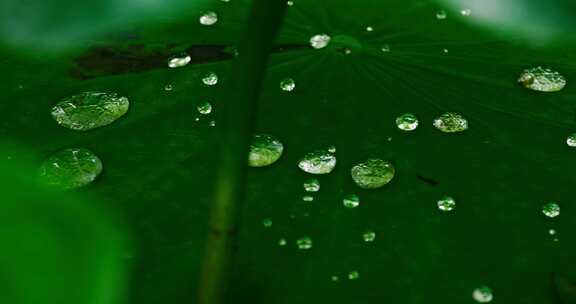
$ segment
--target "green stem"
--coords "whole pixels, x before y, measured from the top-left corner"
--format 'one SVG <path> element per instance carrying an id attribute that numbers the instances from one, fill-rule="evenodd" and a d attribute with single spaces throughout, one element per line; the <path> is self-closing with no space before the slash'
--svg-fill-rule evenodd
<path id="1" fill-rule="evenodd" d="M 198 304 L 217 304 L 224 303 L 227 293 L 227 288 L 232 266 L 234 244 L 237 238 L 237 225 L 243 199 L 248 152 L 260 89 L 266 70 L 269 54 L 272 48 L 286 8 L 286 0 L 253 0 L 250 18 L 238 48 L 239 54 L 232 66 L 230 85 L 227 89 L 228 102 L 221 118 L 222 133 L 220 140 L 220 149 L 221 153 L 215 197 L 213 204 L 204 258 L 200 276 L 198 299 Z"/>

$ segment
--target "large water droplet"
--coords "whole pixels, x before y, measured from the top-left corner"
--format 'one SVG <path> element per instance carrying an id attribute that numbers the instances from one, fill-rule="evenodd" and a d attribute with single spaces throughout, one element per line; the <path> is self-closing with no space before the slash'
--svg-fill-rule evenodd
<path id="1" fill-rule="evenodd" d="M 203 83 L 208 86 L 213 86 L 217 84 L 219 80 L 218 75 L 214 72 L 208 72 L 207 75 L 206 73 L 202 79 L 202 81 Z"/>
<path id="2" fill-rule="evenodd" d="M 191 58 L 188 54 L 184 53 L 174 55 L 168 59 L 168 67 L 171 68 L 177 68 L 182 67 L 187 65 L 191 62 Z"/>
<path id="3" fill-rule="evenodd" d="M 343 205 L 347 208 L 355 208 L 359 206 L 360 202 L 360 200 L 358 196 L 354 194 L 348 194 L 350 195 L 346 195 L 343 199 Z"/>
<path id="4" fill-rule="evenodd" d="M 544 68 L 540 66 L 528 69 L 523 71 L 518 80 L 518 82 L 527 88 L 535 91 L 546 92 L 554 92 L 562 90 L 566 84 L 566 79 L 558 72 L 552 70 L 548 68 Z"/>
<path id="5" fill-rule="evenodd" d="M 79 131 L 84 131 L 108 125 L 115 121 L 127 113 L 129 106 L 129 100 L 125 97 L 121 97 L 114 93 L 85 92 L 64 99 L 55 105 L 51 110 L 51 114 L 58 124 L 67 128 Z"/>
<path id="6" fill-rule="evenodd" d="M 322 150 L 308 153 L 299 161 L 298 167 L 304 171 L 311 174 L 328 174 L 333 170 L 336 165 L 336 157 L 331 153 L 327 151 Z"/>
<path id="7" fill-rule="evenodd" d="M 103 168 L 101 160 L 93 153 L 90 150 L 82 148 L 70 148 L 57 152 L 44 161 L 40 168 L 40 176 L 45 183 L 50 186 L 61 189 L 73 189 L 85 186 L 94 181 L 101 172 Z"/>
<path id="8" fill-rule="evenodd" d="M 277 161 L 281 156 L 283 152 L 284 148 L 282 143 L 275 137 L 271 135 L 267 134 L 259 134 L 254 136 L 250 148 L 249 154 L 248 165 L 252 167 L 261 167 L 270 165 Z"/>
<path id="9" fill-rule="evenodd" d="M 213 25 L 218 22 L 218 17 L 217 13 L 212 11 L 208 11 L 199 17 L 199 23 L 205 26 L 209 26 Z"/>
<path id="10" fill-rule="evenodd" d="M 351 280 L 355 280 L 359 279 L 359 272 L 357 271 L 350 271 L 348 274 L 348 279 Z"/>
<path id="11" fill-rule="evenodd" d="M 363 238 L 365 242 L 374 242 L 376 237 L 376 233 L 372 231 L 368 231 L 363 234 Z"/>
<path id="12" fill-rule="evenodd" d="M 545 216 L 552 218 L 556 217 L 560 215 L 560 207 L 557 203 L 553 202 L 549 202 L 551 203 L 547 203 L 543 206 L 542 211 Z"/>
<path id="13" fill-rule="evenodd" d="M 404 114 L 403 114 L 396 118 L 396 124 L 399 129 L 405 131 L 411 131 L 415 130 L 418 126 L 418 120 L 417 118 L 414 114 L 408 113 Z"/>
<path id="14" fill-rule="evenodd" d="M 455 200 L 451 197 L 447 196 L 445 196 L 440 199 L 437 202 L 438 209 L 442 211 L 451 211 L 455 208 L 456 204 Z"/>
<path id="15" fill-rule="evenodd" d="M 320 190 L 320 182 L 317 180 L 319 179 L 311 178 L 309 179 L 308 179 L 304 182 L 303 186 L 306 192 L 316 192 Z"/>
<path id="16" fill-rule="evenodd" d="M 297 248 L 301 250 L 307 250 L 311 249 L 313 245 L 312 240 L 310 237 L 304 236 L 306 237 L 299 238 L 296 242 Z"/>
<path id="17" fill-rule="evenodd" d="M 280 88 L 284 91 L 290 92 L 294 90 L 296 86 L 294 79 L 290 78 L 286 78 L 280 81 Z"/>
<path id="18" fill-rule="evenodd" d="M 212 111 L 212 105 L 208 102 L 203 102 L 197 106 L 197 109 L 200 114 L 207 115 L 211 113 Z"/>
<path id="19" fill-rule="evenodd" d="M 485 286 L 480 286 L 482 287 L 479 287 L 474 290 L 472 295 L 474 300 L 475 300 L 480 303 L 486 303 L 491 302 L 493 298 L 493 294 L 491 289 L 489 287 Z"/>
<path id="20" fill-rule="evenodd" d="M 315 35 L 310 38 L 310 44 L 313 48 L 318 49 L 325 48 L 330 42 L 331 38 L 329 35 L 325 34 L 317 34 L 319 35 Z"/>
<path id="21" fill-rule="evenodd" d="M 360 188 L 369 189 L 379 188 L 389 183 L 393 178 L 395 174 L 395 167 L 390 163 L 380 159 L 369 159 L 354 166 L 351 170 L 351 175 L 353 180 Z"/>
<path id="22" fill-rule="evenodd" d="M 571 147 L 576 147 L 576 133 L 572 133 L 574 134 L 569 135 L 566 140 L 567 145 Z"/>
<path id="23" fill-rule="evenodd" d="M 439 130 L 446 133 L 451 133 L 462 132 L 468 129 L 468 122 L 466 118 L 460 114 L 451 112 L 447 112 L 434 119 L 433 125 Z"/>

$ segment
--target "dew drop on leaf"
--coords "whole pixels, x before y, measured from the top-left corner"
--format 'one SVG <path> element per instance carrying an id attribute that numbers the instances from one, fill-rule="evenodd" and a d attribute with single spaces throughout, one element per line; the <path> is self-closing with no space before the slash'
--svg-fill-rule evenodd
<path id="1" fill-rule="evenodd" d="M 366 29 L 367 32 L 371 32 L 375 30 L 374 29 L 372 26 L 367 26 Z"/>
<path id="2" fill-rule="evenodd" d="M 348 274 L 348 279 L 351 280 L 355 280 L 359 279 L 359 272 L 357 271 L 350 271 Z"/>
<path id="3" fill-rule="evenodd" d="M 464 9 L 463 9 L 460 11 L 461 15 L 466 16 L 470 16 L 472 14 L 472 10 L 468 8 Z"/>
<path id="4" fill-rule="evenodd" d="M 554 92 L 562 90 L 566 84 L 566 79 L 559 72 L 546 68 L 539 66 L 538 67 L 527 69 L 523 71 L 518 80 L 518 82 L 522 84 L 525 87 L 532 90 L 542 92 Z"/>
<path id="5" fill-rule="evenodd" d="M 207 115 L 211 113 L 212 111 L 212 105 L 208 102 L 203 102 L 197 106 L 197 109 L 200 114 Z"/>
<path id="6" fill-rule="evenodd" d="M 167 91 L 172 91 L 173 89 L 173 85 L 171 84 L 167 84 L 166 86 L 165 84 L 164 90 Z"/>
<path id="7" fill-rule="evenodd" d="M 351 175 L 353 180 L 360 188 L 369 189 L 373 189 L 381 187 L 389 183 L 395 177 L 395 168 L 391 163 L 380 159 L 369 159 L 356 165 L 351 170 Z"/>
<path id="8" fill-rule="evenodd" d="M 277 161 L 281 156 L 283 152 L 284 148 L 282 143 L 275 137 L 271 135 L 267 134 L 258 134 L 253 136 L 252 142 L 250 146 L 249 157 L 248 162 L 249 166 L 254 167 L 262 167 L 270 165 Z"/>
<path id="9" fill-rule="evenodd" d="M 313 245 L 312 240 L 310 237 L 307 236 L 299 238 L 296 242 L 297 248 L 301 250 L 307 250 L 311 249 Z"/>
<path id="10" fill-rule="evenodd" d="M 287 244 L 287 240 L 284 238 L 282 238 L 278 240 L 278 245 L 281 246 L 286 246 Z"/>
<path id="11" fill-rule="evenodd" d="M 215 120 L 211 120 L 209 123 L 209 126 L 214 127 L 216 126 L 216 121 Z"/>
<path id="12" fill-rule="evenodd" d="M 303 201 L 308 202 L 312 202 L 314 199 L 315 198 L 311 195 L 304 195 L 302 198 Z"/>
<path id="13" fill-rule="evenodd" d="M 548 231 L 550 235 L 555 235 L 557 233 L 555 229 L 551 229 Z"/>
<path id="14" fill-rule="evenodd" d="M 56 104 L 51 110 L 51 114 L 58 124 L 69 129 L 80 131 L 85 131 L 108 125 L 112 123 L 127 113 L 130 104 L 128 98 L 119 96 L 115 93 L 85 92 L 64 99 Z"/>
<path id="15" fill-rule="evenodd" d="M 571 147 L 576 147 L 576 133 L 572 133 L 574 134 L 569 135 L 566 140 L 566 144 Z"/>
<path id="16" fill-rule="evenodd" d="M 435 128 L 443 132 L 448 133 L 453 133 L 462 132 L 468 129 L 468 122 L 466 118 L 460 114 L 452 112 L 447 112 L 434 119 L 433 124 Z"/>
<path id="17" fill-rule="evenodd" d="M 376 237 L 376 233 L 373 231 L 368 231 L 363 234 L 363 240 L 366 242 L 374 242 Z"/>
<path id="18" fill-rule="evenodd" d="M 336 157 L 331 153 L 327 151 L 322 150 L 307 153 L 299 162 L 298 167 L 302 170 L 308 173 L 313 174 L 327 174 L 331 172 L 335 168 L 336 164 Z"/>
<path id="19" fill-rule="evenodd" d="M 492 291 L 489 287 L 485 286 L 480 286 L 474 290 L 472 295 L 474 300 L 478 302 L 479 303 L 488 303 L 492 301 L 493 299 L 493 295 Z"/>
<path id="20" fill-rule="evenodd" d="M 288 2 L 287 0 L 287 5 L 289 6 L 293 6 L 294 5 L 294 1 L 289 0 Z"/>
<path id="21" fill-rule="evenodd" d="M 358 196 L 354 194 L 348 194 L 350 195 L 346 195 L 343 199 L 343 205 L 347 208 L 355 208 L 359 206 L 360 202 L 360 200 Z"/>
<path id="22" fill-rule="evenodd" d="M 451 197 L 447 196 L 445 196 L 443 197 L 437 201 L 437 205 L 439 210 L 444 211 L 446 212 L 451 211 L 455 208 L 456 204 L 455 200 Z"/>
<path id="23" fill-rule="evenodd" d="M 418 126 L 418 120 L 417 118 L 414 114 L 408 113 L 404 114 L 403 114 L 396 118 L 396 124 L 398 128 L 399 129 L 405 131 L 411 131 L 415 130 Z"/>
<path id="24" fill-rule="evenodd" d="M 199 23 L 205 26 L 209 26 L 213 25 L 218 22 L 218 17 L 217 13 L 212 11 L 207 11 L 209 12 L 206 12 L 199 17 Z"/>
<path id="25" fill-rule="evenodd" d="M 311 37 L 309 43 L 310 41 L 310 45 L 315 49 L 321 49 L 327 47 L 330 42 L 331 38 L 329 35 L 325 34 L 319 34 Z"/>
<path id="26" fill-rule="evenodd" d="M 335 282 L 339 281 L 339 277 L 337 275 L 333 275 L 332 277 L 331 275 L 331 281 Z"/>
<path id="27" fill-rule="evenodd" d="M 272 219 L 268 218 L 267 218 L 263 220 L 263 226 L 267 228 L 268 228 L 272 227 L 273 223 Z"/>
<path id="28" fill-rule="evenodd" d="M 317 180 L 319 179 L 311 178 L 309 179 L 308 179 L 304 182 L 303 186 L 306 192 L 318 192 L 320 189 L 320 182 Z"/>
<path id="29" fill-rule="evenodd" d="M 560 215 L 560 207 L 557 203 L 553 202 L 548 202 L 550 203 L 546 203 L 542 208 L 542 211 L 545 216 L 552 218 L 554 218 Z"/>
<path id="30" fill-rule="evenodd" d="M 280 88 L 284 91 L 290 92 L 294 90 L 296 86 L 295 81 L 291 78 L 286 78 L 280 81 Z"/>
<path id="31" fill-rule="evenodd" d="M 385 53 L 387 53 L 391 51 L 391 49 L 389 45 L 384 45 L 381 47 L 381 51 Z"/>
<path id="32" fill-rule="evenodd" d="M 41 180 L 49 186 L 56 188 L 65 190 L 79 188 L 87 185 L 94 181 L 102 171 L 103 165 L 101 161 L 94 153 L 87 149 L 83 148 L 69 148 L 55 153 L 43 162 L 40 168 L 40 172 Z"/>
<path id="33" fill-rule="evenodd" d="M 191 62 L 191 58 L 188 54 L 184 53 L 180 53 L 172 56 L 168 59 L 168 67 L 171 68 L 176 68 L 183 67 L 187 65 Z"/>
<path id="34" fill-rule="evenodd" d="M 447 14 L 445 10 L 441 10 L 436 13 L 436 18 L 439 20 L 443 20 L 447 18 Z"/>
<path id="35" fill-rule="evenodd" d="M 202 81 L 203 83 L 208 86 L 213 86 L 217 84 L 219 79 L 217 74 L 214 72 L 208 72 L 207 75 L 206 73 L 202 79 Z"/>

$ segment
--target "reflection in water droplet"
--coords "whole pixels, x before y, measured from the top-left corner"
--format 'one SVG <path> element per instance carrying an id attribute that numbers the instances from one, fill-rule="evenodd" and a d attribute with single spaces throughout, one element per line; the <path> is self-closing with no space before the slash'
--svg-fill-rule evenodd
<path id="1" fill-rule="evenodd" d="M 517 81 L 525 87 L 532 90 L 542 92 L 554 92 L 562 90 L 566 84 L 566 79 L 558 72 L 552 70 L 548 68 L 544 68 L 540 66 L 524 70 Z"/>
<path id="2" fill-rule="evenodd" d="M 313 48 L 318 49 L 325 48 L 330 42 L 331 38 L 329 35 L 325 34 L 317 34 L 319 35 L 315 35 L 310 38 L 310 44 Z"/>
<path id="3" fill-rule="evenodd" d="M 55 153 L 43 162 L 40 168 L 40 174 L 42 181 L 49 186 L 65 190 L 79 188 L 87 185 L 94 181 L 102 171 L 103 165 L 101 161 L 94 153 L 87 149 L 81 148 L 69 148 Z"/>
<path id="4" fill-rule="evenodd" d="M 127 113 L 130 104 L 128 98 L 119 96 L 115 93 L 85 92 L 66 98 L 56 104 L 51 110 L 51 114 L 58 124 L 69 129 L 80 131 L 85 131 L 108 125 L 112 123 Z"/>
<path id="5" fill-rule="evenodd" d="M 200 114 L 207 115 L 211 113 L 212 111 L 212 105 L 208 102 L 203 102 L 197 106 L 197 109 Z"/>
<path id="6" fill-rule="evenodd" d="M 209 86 L 213 86 L 217 84 L 219 79 L 218 80 L 218 75 L 214 72 L 209 72 L 202 78 L 202 82 L 206 85 Z"/>
<path id="7" fill-rule="evenodd" d="M 405 131 L 411 131 L 415 130 L 418 126 L 418 120 L 417 118 L 414 114 L 408 113 L 404 114 L 403 114 L 396 118 L 396 124 L 399 129 Z"/>
<path id="8" fill-rule="evenodd" d="M 365 242 L 374 242 L 376 236 L 375 232 L 371 231 L 368 231 L 363 234 L 363 238 Z"/>
<path id="9" fill-rule="evenodd" d="M 348 278 L 350 280 L 355 280 L 359 279 L 359 272 L 357 271 L 351 271 L 350 273 L 349 271 Z"/>
<path id="10" fill-rule="evenodd" d="M 308 202 L 312 202 L 314 199 L 315 198 L 311 195 L 304 195 L 302 198 L 303 201 Z"/>
<path id="11" fill-rule="evenodd" d="M 443 20 L 447 18 L 447 14 L 446 11 L 442 10 L 441 10 L 436 13 L 436 18 L 439 20 Z"/>
<path id="12" fill-rule="evenodd" d="M 316 192 L 320 190 L 320 183 L 317 179 L 313 178 L 310 178 L 305 181 L 303 185 L 306 192 Z"/>
<path id="13" fill-rule="evenodd" d="M 291 78 L 286 78 L 280 81 L 280 88 L 284 91 L 290 92 L 294 90 L 296 85 L 294 80 Z"/>
<path id="14" fill-rule="evenodd" d="M 267 228 L 272 227 L 273 223 L 272 219 L 271 218 L 267 218 L 263 220 L 263 226 Z"/>
<path id="15" fill-rule="evenodd" d="M 218 17 L 217 13 L 212 11 L 208 11 L 199 17 L 199 23 L 205 26 L 209 26 L 213 25 L 218 22 Z"/>
<path id="16" fill-rule="evenodd" d="M 566 140 L 567 145 L 571 147 L 576 147 L 576 133 L 572 133 L 574 134 L 569 135 Z"/>
<path id="17" fill-rule="evenodd" d="M 493 294 L 491 289 L 489 287 L 485 286 L 480 286 L 482 287 L 479 287 L 474 290 L 472 295 L 474 300 L 475 300 L 480 303 L 486 303 L 491 302 L 493 298 Z"/>
<path id="18" fill-rule="evenodd" d="M 267 134 L 258 134 L 253 137 L 250 147 L 248 163 L 250 167 L 261 167 L 270 165 L 277 161 L 281 156 L 283 152 L 284 148 L 282 143 L 275 137 L 271 135 Z"/>
<path id="19" fill-rule="evenodd" d="M 379 159 L 369 159 L 354 166 L 351 170 L 351 175 L 353 180 L 360 188 L 369 189 L 379 188 L 389 183 L 394 178 L 395 172 L 394 166 L 389 162 Z"/>
<path id="20" fill-rule="evenodd" d="M 336 157 L 332 154 L 327 151 L 320 150 L 308 153 L 299 161 L 298 167 L 302 170 L 308 173 L 313 174 L 328 174 L 333 170 L 336 165 Z"/>
<path id="21" fill-rule="evenodd" d="M 439 130 L 446 133 L 451 133 L 462 132 L 468 129 L 468 122 L 466 118 L 460 114 L 451 112 L 447 112 L 438 117 L 434 119 L 433 125 Z"/>
<path id="22" fill-rule="evenodd" d="M 438 209 L 442 211 L 452 211 L 455 207 L 456 203 L 454 199 L 453 198 L 448 196 L 445 196 L 440 199 L 437 202 Z"/>
<path id="23" fill-rule="evenodd" d="M 174 55 L 168 59 L 168 67 L 171 68 L 177 68 L 185 66 L 191 62 L 191 58 L 188 54 L 184 53 Z"/>
<path id="24" fill-rule="evenodd" d="M 350 195 L 346 195 L 343 199 L 343 205 L 347 208 L 355 208 L 359 206 L 360 202 L 360 200 L 358 196 L 354 194 L 348 194 Z"/>
<path id="25" fill-rule="evenodd" d="M 310 237 L 304 236 L 306 237 L 299 238 L 296 242 L 297 248 L 301 250 L 308 250 L 312 248 L 313 242 L 312 244 L 312 240 Z"/>
<path id="26" fill-rule="evenodd" d="M 545 204 L 542 209 L 543 214 L 548 217 L 552 218 L 556 217 L 560 215 L 560 207 L 557 203 L 553 202 L 550 202 L 550 203 Z"/>

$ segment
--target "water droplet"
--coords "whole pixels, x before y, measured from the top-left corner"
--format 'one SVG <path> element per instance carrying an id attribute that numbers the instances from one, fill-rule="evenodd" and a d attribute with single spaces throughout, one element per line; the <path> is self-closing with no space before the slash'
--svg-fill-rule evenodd
<path id="1" fill-rule="evenodd" d="M 280 81 L 280 88 L 284 91 L 290 92 L 294 90 L 296 86 L 295 81 L 291 78 L 286 78 Z"/>
<path id="2" fill-rule="evenodd" d="M 218 22 L 218 17 L 217 13 L 212 11 L 208 11 L 199 17 L 199 23 L 205 26 L 209 26 L 213 25 Z"/>
<path id="3" fill-rule="evenodd" d="M 184 53 L 174 55 L 168 59 L 168 67 L 171 68 L 177 68 L 182 67 L 187 65 L 191 62 L 191 58 L 188 54 Z"/>
<path id="4" fill-rule="evenodd" d="M 167 84 L 166 86 L 165 84 L 164 90 L 167 91 L 172 91 L 173 89 L 173 85 L 169 84 Z"/>
<path id="5" fill-rule="evenodd" d="M 336 146 L 331 146 L 328 148 L 328 152 L 333 154 L 336 153 L 337 149 Z"/>
<path id="6" fill-rule="evenodd" d="M 302 198 L 303 201 L 308 202 L 312 202 L 314 199 L 315 198 L 311 195 L 304 195 Z"/>
<path id="7" fill-rule="evenodd" d="M 360 200 L 358 196 L 354 194 L 348 194 L 350 195 L 346 195 L 343 199 L 343 205 L 347 208 L 355 208 L 359 206 L 360 202 Z"/>
<path id="8" fill-rule="evenodd" d="M 445 48 L 445 49 L 442 50 L 444 54 L 445 53 L 449 53 L 449 50 Z"/>
<path id="9" fill-rule="evenodd" d="M 384 45 L 381 47 L 381 51 L 385 53 L 390 52 L 391 50 L 390 46 L 388 45 Z"/>
<path id="10" fill-rule="evenodd" d="M 550 235 L 555 235 L 557 233 L 555 229 L 550 229 L 549 232 Z"/>
<path id="11" fill-rule="evenodd" d="M 366 29 L 367 32 L 371 32 L 375 30 L 374 29 L 372 26 L 367 26 Z"/>
<path id="12" fill-rule="evenodd" d="M 436 13 L 436 18 L 439 20 L 443 20 L 447 18 L 447 14 L 446 11 L 442 10 L 441 10 Z"/>
<path id="13" fill-rule="evenodd" d="M 352 271 L 348 273 L 348 279 L 351 280 L 355 280 L 359 279 L 359 272 L 357 271 Z"/>
<path id="14" fill-rule="evenodd" d="M 491 302 L 493 298 L 493 294 L 491 289 L 489 287 L 485 286 L 480 286 L 482 287 L 479 287 L 474 290 L 472 295 L 474 300 L 475 300 L 480 303 L 486 303 Z"/>
<path id="15" fill-rule="evenodd" d="M 271 135 L 267 134 L 258 134 L 254 136 L 250 148 L 249 154 L 248 165 L 252 167 L 262 167 L 270 165 L 277 161 L 281 156 L 283 152 L 284 148 L 282 143 L 275 137 Z"/>
<path id="16" fill-rule="evenodd" d="M 418 126 L 418 120 L 416 116 L 410 113 L 405 113 L 407 114 L 403 114 L 396 118 L 396 124 L 399 129 L 405 131 L 411 131 L 415 130 Z"/>
<path id="17" fill-rule="evenodd" d="M 335 168 L 336 164 L 336 157 L 332 154 L 327 151 L 316 151 L 308 153 L 299 161 L 298 167 L 302 170 L 308 173 L 313 174 L 327 174 L 331 172 Z"/>
<path id="18" fill-rule="evenodd" d="M 278 245 L 281 246 L 286 246 L 287 244 L 287 240 L 285 238 L 281 238 L 280 240 L 279 238 Z"/>
<path id="19" fill-rule="evenodd" d="M 268 228 L 272 227 L 273 223 L 273 222 L 271 218 L 267 218 L 263 220 L 263 226 L 267 228 Z"/>
<path id="20" fill-rule="evenodd" d="M 288 2 L 287 0 L 287 5 L 289 6 L 293 6 L 294 5 L 294 1 L 289 0 Z"/>
<path id="21" fill-rule="evenodd" d="M 369 159 L 352 167 L 351 172 L 352 179 L 360 188 L 369 189 L 379 188 L 389 183 L 393 178 L 395 174 L 395 167 L 390 163 L 380 159 Z"/>
<path id="22" fill-rule="evenodd" d="M 214 72 L 209 72 L 202 78 L 202 82 L 206 85 L 209 86 L 213 86 L 217 84 L 219 79 L 217 74 Z"/>
<path id="23" fill-rule="evenodd" d="M 310 237 L 304 236 L 306 237 L 299 238 L 296 242 L 297 248 L 301 250 L 307 250 L 311 249 L 313 245 L 312 240 Z"/>
<path id="24" fill-rule="evenodd" d="M 203 102 L 197 106 L 197 109 L 200 114 L 207 115 L 211 113 L 212 111 L 212 105 L 208 102 Z"/>
<path id="25" fill-rule="evenodd" d="M 535 91 L 544 92 L 554 92 L 562 90 L 566 84 L 566 79 L 558 72 L 552 70 L 548 68 L 544 68 L 540 66 L 524 70 L 517 81 L 527 88 Z"/>
<path id="26" fill-rule="evenodd" d="M 56 104 L 51 110 L 51 114 L 58 124 L 67 128 L 79 131 L 85 131 L 108 125 L 112 123 L 127 113 L 129 106 L 129 102 L 128 98 L 119 96 L 115 93 L 84 92 L 67 98 L 66 98 Z"/>
<path id="27" fill-rule="evenodd" d="M 545 216 L 552 218 L 554 218 L 560 215 L 560 207 L 557 203 L 553 202 L 549 202 L 551 203 L 547 203 L 543 206 L 542 211 Z"/>
<path id="28" fill-rule="evenodd" d="M 306 192 L 316 192 L 320 190 L 320 183 L 317 179 L 313 178 L 309 178 L 311 179 L 307 179 L 304 183 L 303 186 Z"/>
<path id="29" fill-rule="evenodd" d="M 434 119 L 433 125 L 439 130 L 446 133 L 451 133 L 462 132 L 468 129 L 468 122 L 466 118 L 459 114 L 451 112 L 447 112 L 438 117 Z"/>
<path id="30" fill-rule="evenodd" d="M 216 122 L 217 121 L 213 120 L 209 122 L 209 126 L 214 127 L 216 126 Z"/>
<path id="31" fill-rule="evenodd" d="M 317 49 L 321 49 L 326 47 L 330 42 L 331 38 L 329 35 L 325 34 L 317 34 L 319 35 L 315 35 L 310 38 L 310 44 L 313 48 Z"/>
<path id="32" fill-rule="evenodd" d="M 43 181 L 49 186 L 65 190 L 79 188 L 87 185 L 94 181 L 101 172 L 103 168 L 102 162 L 94 153 L 87 149 L 81 148 L 70 148 L 57 152 L 44 161 L 40 168 L 40 175 Z"/>
<path id="33" fill-rule="evenodd" d="M 365 242 L 374 242 L 376 236 L 375 232 L 371 231 L 368 231 L 363 234 L 363 238 Z"/>
<path id="34" fill-rule="evenodd" d="M 451 197 L 447 196 L 445 196 L 440 199 L 437 202 L 438 209 L 442 211 L 451 211 L 455 208 L 456 204 L 455 200 Z"/>
<path id="35" fill-rule="evenodd" d="M 335 282 L 339 281 L 339 277 L 337 275 L 333 275 L 332 277 L 331 275 L 331 281 Z"/>
<path id="36" fill-rule="evenodd" d="M 572 133 L 574 134 L 569 135 L 566 140 L 567 145 L 571 147 L 576 147 L 576 133 Z"/>
<path id="37" fill-rule="evenodd" d="M 466 9 L 462 9 L 460 13 L 462 14 L 460 15 L 466 16 L 470 16 L 472 14 L 472 10 L 468 8 Z"/>

